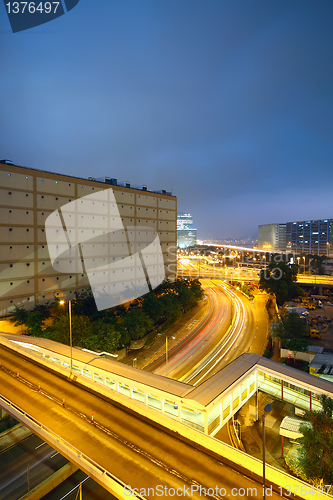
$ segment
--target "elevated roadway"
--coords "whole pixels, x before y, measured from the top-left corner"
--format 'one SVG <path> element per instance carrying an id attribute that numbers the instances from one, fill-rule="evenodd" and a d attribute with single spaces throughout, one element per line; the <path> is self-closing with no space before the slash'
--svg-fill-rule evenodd
<path id="1" fill-rule="evenodd" d="M 173 489 L 186 492 L 183 496 L 195 499 L 202 498 L 199 487 L 211 488 L 209 498 L 229 498 L 232 490 L 236 493 L 239 488 L 256 488 L 259 499 L 261 483 L 254 478 L 232 468 L 223 458 L 181 439 L 164 427 L 160 427 L 110 399 L 106 400 L 93 392 L 85 390 L 51 370 L 47 370 L 7 349 L 0 347 L 1 368 L 0 373 L 1 396 L 19 407 L 23 407 L 29 416 L 30 427 L 46 441 L 102 485 L 119 498 L 126 498 L 130 493 L 124 494 L 124 485 L 128 485 L 141 491 L 158 491 L 157 487 L 161 485 L 169 491 Z M 213 493 L 217 489 L 225 488 L 227 493 L 223 495 Z M 241 494 L 234 493 L 232 498 L 244 498 L 243 489 Z M 278 491 L 270 497 L 274 499 L 282 498 Z M 98 464 L 97 473 L 92 470 L 92 464 Z M 88 459 L 83 460 L 82 450 Z M 52 435 L 61 437 L 52 440 Z M 12 407 L 11 412 L 19 416 Z M 93 412 L 94 423 L 90 420 Z M 147 495 L 138 495 L 139 499 Z M 66 449 L 74 451 L 66 453 Z M 41 390 L 37 390 L 40 383 Z M 66 441 L 66 447 L 62 446 Z"/>

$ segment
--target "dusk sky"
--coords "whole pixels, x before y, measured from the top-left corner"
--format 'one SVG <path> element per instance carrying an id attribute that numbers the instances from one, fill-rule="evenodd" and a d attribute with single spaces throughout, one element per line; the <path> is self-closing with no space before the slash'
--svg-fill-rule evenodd
<path id="1" fill-rule="evenodd" d="M 75 8 L 52 22 L 18 33 L 12 33 L 3 1 L 0 6 L 0 114 L 1 120 L 0 157 L 10 159 L 16 164 L 80 177 L 107 176 L 137 184 L 147 184 L 149 190 L 170 189 L 178 199 L 178 210 L 192 213 L 200 239 L 246 236 L 257 233 L 258 224 L 333 217 L 332 195 L 333 173 L 333 1 L 328 0 L 81 0 Z"/>

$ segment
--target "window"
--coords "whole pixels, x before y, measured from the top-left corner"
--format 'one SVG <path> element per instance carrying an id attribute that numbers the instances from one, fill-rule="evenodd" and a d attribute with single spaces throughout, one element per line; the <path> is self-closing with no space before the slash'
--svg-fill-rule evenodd
<path id="1" fill-rule="evenodd" d="M 8 176 L 11 176 L 10 172 L 9 174 L 8 172 Z"/>
<path id="2" fill-rule="evenodd" d="M 13 264 L 10 264 L 11 269 L 13 266 Z"/>
<path id="3" fill-rule="evenodd" d="M 9 195 L 13 194 L 11 193 L 13 192 L 8 192 Z"/>
<path id="4" fill-rule="evenodd" d="M 12 213 L 12 210 L 9 210 L 9 213 Z"/>
<path id="5" fill-rule="evenodd" d="M 27 214 L 29 214 L 28 210 L 26 213 Z"/>
<path id="6" fill-rule="evenodd" d="M 30 195 L 26 194 L 26 198 L 27 197 Z"/>
<path id="7" fill-rule="evenodd" d="M 27 232 L 29 232 L 29 229 L 26 229 Z"/>
<path id="8" fill-rule="evenodd" d="M 41 198 L 43 199 L 44 197 L 42 194 Z"/>
<path id="9" fill-rule="evenodd" d="M 12 228 L 9 228 L 9 231 L 12 231 Z"/>

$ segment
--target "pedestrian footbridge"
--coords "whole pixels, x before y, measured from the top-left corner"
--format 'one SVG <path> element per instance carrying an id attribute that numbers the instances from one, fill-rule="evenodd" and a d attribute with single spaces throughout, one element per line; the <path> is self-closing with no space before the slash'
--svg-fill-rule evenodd
<path id="1" fill-rule="evenodd" d="M 119 498 L 124 498 L 124 485 L 144 481 L 148 484 L 160 480 L 161 474 L 172 485 L 192 480 L 198 473 L 198 466 L 193 462 L 199 452 L 207 453 L 202 460 L 207 462 L 209 454 L 240 469 L 260 485 L 262 462 L 217 440 L 214 436 L 245 403 L 260 391 L 289 402 L 302 409 L 316 409 L 320 407 L 319 398 L 323 394 L 333 399 L 333 383 L 269 360 L 253 353 L 245 353 L 197 387 L 138 369 L 73 348 L 61 344 L 44 339 L 5 334 L 0 336 L 0 404 L 16 418 Z M 291 485 L 299 497 L 308 498 L 307 484 L 267 464 L 266 480 L 280 487 Z M 91 425 L 89 412 L 93 405 L 102 405 L 103 400 L 112 402 L 126 413 L 116 433 L 116 420 L 110 418 L 109 409 L 94 408 L 100 419 L 101 425 Z M 191 456 L 191 460 L 184 459 L 179 470 L 161 468 L 160 464 L 167 452 L 173 459 L 181 446 L 191 446 L 186 457 Z M 68 391 L 73 390 L 78 401 L 89 400 L 88 409 L 81 404 L 80 409 L 73 413 L 69 406 L 60 402 L 64 385 Z M 22 372 L 16 374 L 8 365 L 15 366 L 16 359 L 21 360 Z M 222 467 L 218 483 L 222 485 L 227 481 Z M 207 479 L 207 484 L 216 484 L 216 474 Z M 145 430 L 151 438 L 149 442 L 140 435 Z M 204 474 L 210 474 L 211 466 L 203 468 Z M 93 394 L 100 396 L 90 403 Z M 149 444 L 154 434 L 154 447 Z M 128 424 L 137 418 L 134 426 Z"/>
<path id="2" fill-rule="evenodd" d="M 307 410 L 320 409 L 319 397 L 322 393 L 333 398 L 333 384 L 313 376 L 267 359 L 253 353 L 245 353 L 197 387 L 158 375 L 131 367 L 116 361 L 100 357 L 74 347 L 72 353 L 72 377 L 84 383 L 92 383 L 96 387 L 101 386 L 111 394 L 115 392 L 123 396 L 137 407 L 143 405 L 163 414 L 171 419 L 176 420 L 207 435 L 214 436 L 241 407 L 255 394 L 260 391 L 270 394 L 277 398 L 291 403 L 296 407 Z M 70 347 L 45 339 L 7 335 L 1 341 L 13 346 L 26 356 L 36 360 L 43 361 L 44 365 L 70 373 Z"/>

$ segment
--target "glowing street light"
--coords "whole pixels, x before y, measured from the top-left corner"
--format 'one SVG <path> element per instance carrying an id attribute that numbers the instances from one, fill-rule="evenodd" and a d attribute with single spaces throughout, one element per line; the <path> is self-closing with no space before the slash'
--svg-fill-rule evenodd
<path id="1" fill-rule="evenodd" d="M 69 314 L 70 332 L 70 377 L 72 374 L 72 329 L 71 310 L 71 300 L 68 301 L 69 310 Z M 66 303 L 64 302 L 66 301 L 62 300 L 58 302 L 62 305 Z"/>

